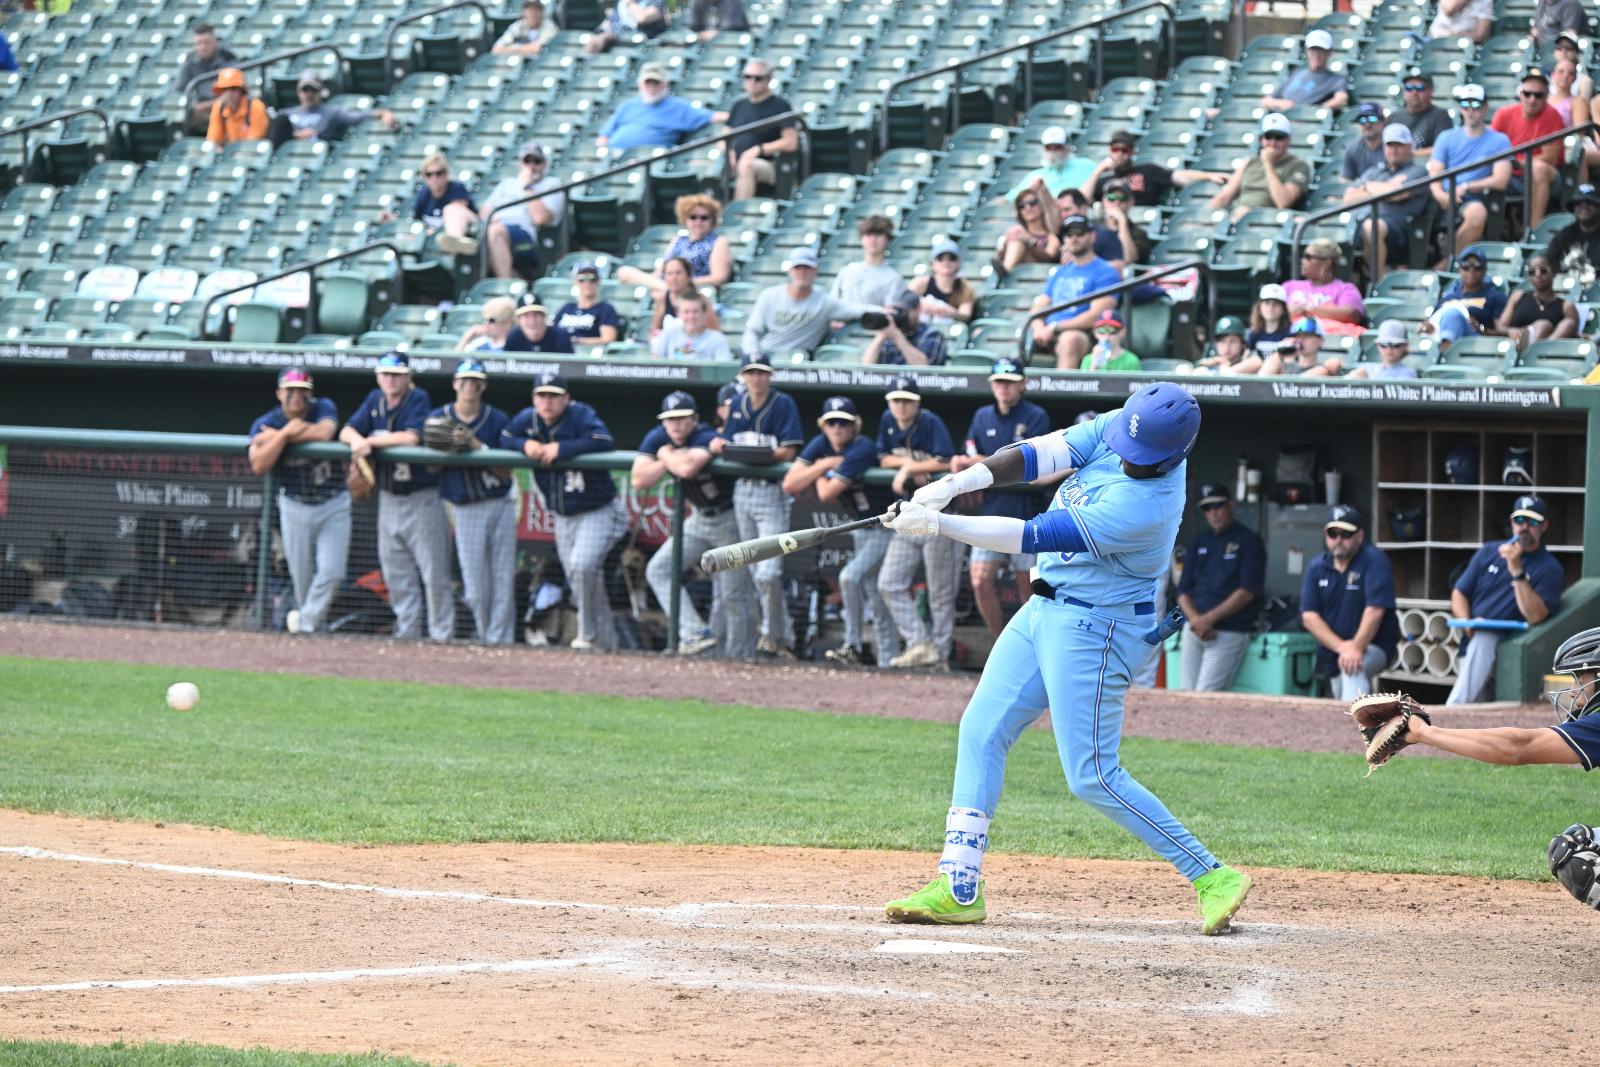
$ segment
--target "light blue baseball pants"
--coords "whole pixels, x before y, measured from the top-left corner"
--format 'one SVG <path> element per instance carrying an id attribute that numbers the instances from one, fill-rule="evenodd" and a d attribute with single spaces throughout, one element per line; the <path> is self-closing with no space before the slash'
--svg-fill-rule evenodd
<path id="1" fill-rule="evenodd" d="M 1142 636 L 1156 623 L 1157 615 L 1136 616 L 1131 605 L 1092 609 L 1033 597 L 1009 622 L 990 655 L 979 684 L 961 720 L 952 806 L 980 810 L 993 818 L 1000 796 L 1008 752 L 1024 729 L 1049 708 L 1061 761 L 1072 793 L 1132 833 L 1192 880 L 1221 865 L 1164 806 L 1121 767 L 1118 758 L 1125 696 L 1132 671 L 1150 652 Z"/>

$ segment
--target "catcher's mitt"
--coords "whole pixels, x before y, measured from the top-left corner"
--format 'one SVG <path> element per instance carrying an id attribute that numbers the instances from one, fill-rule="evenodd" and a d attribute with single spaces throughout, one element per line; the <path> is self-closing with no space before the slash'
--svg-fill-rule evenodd
<path id="1" fill-rule="evenodd" d="M 358 500 L 364 499 L 371 495 L 375 487 L 375 476 L 369 460 L 365 457 L 353 457 L 347 468 L 347 487 L 352 498 Z"/>
<path id="2" fill-rule="evenodd" d="M 1378 767 L 1383 765 L 1411 743 L 1404 739 L 1413 715 L 1431 726 L 1431 718 L 1412 697 L 1404 694 L 1371 694 L 1354 700 L 1348 713 L 1354 718 L 1367 745 L 1365 755 L 1369 767 L 1368 776 Z"/>
<path id="3" fill-rule="evenodd" d="M 473 449 L 474 436 L 470 427 L 456 419 L 444 415 L 429 416 L 423 424 L 422 439 L 423 446 L 439 451 L 449 453 L 463 453 Z"/>

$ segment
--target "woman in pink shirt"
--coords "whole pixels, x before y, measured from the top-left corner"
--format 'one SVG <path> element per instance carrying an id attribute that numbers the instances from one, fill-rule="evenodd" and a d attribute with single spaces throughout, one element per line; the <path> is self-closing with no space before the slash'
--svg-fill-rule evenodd
<path id="1" fill-rule="evenodd" d="M 1329 239 L 1319 239 L 1310 243 L 1302 253 L 1301 272 L 1305 278 L 1284 282 L 1290 319 L 1296 320 L 1308 315 L 1317 318 L 1331 332 L 1342 333 L 1355 332 L 1365 318 L 1364 304 L 1357 288 L 1351 283 L 1334 278 L 1334 272 L 1341 258 L 1338 245 Z"/>

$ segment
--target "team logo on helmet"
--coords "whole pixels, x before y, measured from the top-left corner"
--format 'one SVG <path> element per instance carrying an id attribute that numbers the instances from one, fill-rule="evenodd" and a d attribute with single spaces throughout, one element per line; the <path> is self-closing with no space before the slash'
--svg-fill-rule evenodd
<path id="1" fill-rule="evenodd" d="M 1139 420 L 1137 413 L 1130 416 L 1129 425 L 1129 437 L 1137 437 Z"/>

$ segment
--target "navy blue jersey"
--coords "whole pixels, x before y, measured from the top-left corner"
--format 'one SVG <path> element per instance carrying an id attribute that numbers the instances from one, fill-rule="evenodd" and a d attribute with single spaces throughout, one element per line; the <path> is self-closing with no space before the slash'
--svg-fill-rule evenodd
<path id="1" fill-rule="evenodd" d="M 682 484 L 688 502 L 694 506 L 697 512 L 704 514 L 717 514 L 732 506 L 734 478 L 712 474 L 708 465 L 694 478 Z M 654 457 L 660 449 L 672 443 L 665 427 L 659 424 L 649 432 L 639 446 L 638 451 Z M 708 424 L 700 422 L 686 442 L 686 447 L 706 449 L 709 454 L 711 442 L 717 434 Z"/>
<path id="2" fill-rule="evenodd" d="M 1369 607 L 1385 608 L 1386 613 L 1373 640 L 1392 659 L 1398 646 L 1399 630 L 1395 607 L 1394 583 L 1391 565 L 1382 551 L 1370 543 L 1365 543 L 1342 574 L 1336 569 L 1331 553 L 1325 551 L 1307 565 L 1302 587 L 1301 610 L 1318 613 L 1338 637 L 1348 639 L 1358 633 L 1364 608 Z M 1338 671 L 1337 653 L 1325 647 L 1318 647 L 1319 665 L 1325 675 Z"/>
<path id="3" fill-rule="evenodd" d="M 554 425 L 545 425 L 531 406 L 518 413 L 501 433 L 499 447 L 522 453 L 527 440 L 559 443 L 559 459 L 565 459 L 591 452 L 611 450 L 614 446 L 612 434 L 590 405 L 572 400 Z M 582 514 L 606 505 L 617 493 L 609 471 L 551 470 L 542 466 L 534 469 L 534 478 L 550 511 L 564 515 Z"/>
<path id="4" fill-rule="evenodd" d="M 478 210 L 464 184 L 456 181 L 450 181 L 443 196 L 436 199 L 425 183 L 417 191 L 413 209 L 413 218 L 423 222 L 429 229 L 440 229 L 443 225 L 443 209 L 451 202 L 464 201 L 468 209 L 477 214 Z"/>
<path id="5" fill-rule="evenodd" d="M 1499 546 L 1512 540 L 1488 542 L 1477 551 L 1454 587 L 1469 599 L 1472 617 L 1491 619 L 1527 621 L 1516 604 L 1514 583 L 1505 560 L 1499 554 Z M 1542 547 L 1532 552 L 1525 552 L 1520 560 L 1534 590 L 1552 613 L 1557 609 L 1564 585 L 1564 570 L 1552 554 Z"/>
<path id="6" fill-rule="evenodd" d="M 892 413 L 885 412 L 881 419 L 877 443 L 878 456 L 898 455 L 913 460 L 938 459 L 947 460 L 955 453 L 949 432 L 941 418 L 920 408 L 910 429 L 902 430 Z M 907 479 L 907 498 L 917 489 L 913 479 Z"/>
<path id="7" fill-rule="evenodd" d="M 381 389 L 372 389 L 347 424 L 364 436 L 409 431 L 416 434 L 420 446 L 423 425 L 432 406 L 426 390 L 413 387 L 404 396 L 397 407 L 392 410 L 387 406 Z M 437 485 L 438 477 L 421 466 L 408 463 L 377 463 L 375 472 L 379 490 L 402 495 Z"/>
<path id="8" fill-rule="evenodd" d="M 1239 588 L 1248 589 L 1256 600 L 1240 611 L 1216 624 L 1218 631 L 1252 632 L 1264 593 L 1265 547 L 1257 532 L 1235 521 L 1221 534 L 1215 533 L 1208 524 L 1188 543 L 1178 593 L 1190 595 L 1200 612 L 1209 612 Z"/>
<path id="9" fill-rule="evenodd" d="M 894 498 L 891 491 L 882 487 L 868 487 L 863 480 L 864 472 L 877 465 L 878 452 L 874 442 L 858 433 L 837 453 L 825 434 L 819 434 L 808 443 L 797 458 L 796 463 L 808 465 L 835 455 L 843 455 L 844 459 L 839 467 L 825 473 L 822 478 L 842 480 L 848 487 L 838 501 L 857 520 L 884 513 Z"/>
<path id="10" fill-rule="evenodd" d="M 1008 445 L 1050 433 L 1050 419 L 1042 408 L 1024 400 L 1019 402 L 1007 415 L 1001 415 L 996 405 L 988 405 L 975 412 L 964 446 L 964 453 L 970 457 L 989 457 Z M 1028 520 L 1045 510 L 1046 504 L 1042 494 L 1017 492 L 984 492 L 981 499 L 980 514 L 987 516 L 1000 516 Z"/>
<path id="11" fill-rule="evenodd" d="M 538 342 L 531 341 L 520 328 L 514 328 L 508 336 L 504 350 L 510 352 L 522 352 L 573 353 L 574 349 L 571 337 L 566 331 L 557 326 L 549 325 Z"/>
<path id="12" fill-rule="evenodd" d="M 283 454 L 273 469 L 277 484 L 288 497 L 302 503 L 313 504 L 321 503 L 345 491 L 344 461 L 306 458 Z M 315 398 L 304 421 L 311 424 L 327 421 L 338 422 L 335 404 L 327 398 Z M 280 406 L 255 420 L 248 433 L 252 439 L 265 429 L 281 430 L 288 421 Z"/>
<path id="13" fill-rule="evenodd" d="M 1600 760 L 1600 714 L 1591 714 L 1573 722 L 1560 724 L 1551 728 L 1559 733 L 1578 756 L 1585 771 L 1592 770 Z"/>
<path id="14" fill-rule="evenodd" d="M 797 405 L 790 395 L 770 390 L 766 403 L 758 409 L 753 406 L 750 392 L 741 393 L 731 405 L 729 414 L 720 434 L 733 444 L 766 445 L 773 448 L 800 447 L 805 440 Z"/>
<path id="15" fill-rule="evenodd" d="M 467 504 L 506 496 L 510 489 L 510 480 L 501 478 L 486 467 L 444 466 L 438 475 L 441 498 L 457 504 Z M 483 405 L 476 420 L 470 423 L 474 436 L 487 446 L 498 447 L 502 432 L 511 420 L 504 412 L 490 405 Z M 456 418 L 454 403 L 436 409 L 432 415 Z"/>
<path id="16" fill-rule="evenodd" d="M 611 326 L 618 329 L 618 336 L 621 337 L 621 321 L 614 307 L 608 302 L 602 301 L 588 308 L 580 308 L 576 301 L 567 301 L 557 312 L 552 323 L 572 338 L 599 338 L 601 326 Z"/>

